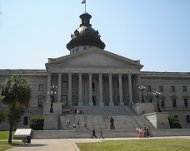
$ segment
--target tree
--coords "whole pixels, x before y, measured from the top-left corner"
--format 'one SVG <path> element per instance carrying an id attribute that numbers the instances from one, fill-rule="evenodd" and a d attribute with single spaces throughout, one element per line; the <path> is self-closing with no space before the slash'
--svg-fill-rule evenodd
<path id="1" fill-rule="evenodd" d="M 0 123 L 4 121 L 5 119 L 5 114 L 2 112 L 0 112 Z"/>
<path id="2" fill-rule="evenodd" d="M 170 128 L 181 128 L 181 125 L 179 121 L 176 117 L 170 115 L 168 118 L 169 122 Z"/>
<path id="3" fill-rule="evenodd" d="M 24 106 L 25 108 L 28 104 L 29 100 L 31 96 L 31 88 L 29 84 L 26 79 L 25 79 L 21 76 L 12 76 L 3 84 L 2 95 L 4 97 L 2 101 L 4 101 L 2 102 L 8 105 L 8 111 L 6 115 L 7 119 L 9 123 L 9 134 L 8 143 L 12 143 L 12 135 L 13 127 L 17 125 L 17 124 L 20 120 L 24 112 Z"/>
<path id="4" fill-rule="evenodd" d="M 5 119 L 5 114 L 2 112 L 0 112 L 0 123 L 4 121 Z M 0 85 L 0 104 L 3 99 L 5 97 L 1 95 L 2 93 L 2 85 Z"/>

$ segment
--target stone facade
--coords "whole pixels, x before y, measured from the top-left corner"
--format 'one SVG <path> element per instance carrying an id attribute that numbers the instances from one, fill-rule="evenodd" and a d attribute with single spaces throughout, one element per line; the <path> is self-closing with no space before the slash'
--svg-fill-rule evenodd
<path id="1" fill-rule="evenodd" d="M 28 80 L 32 88 L 32 97 L 29 103 L 24 116 L 23 117 L 23 121 L 18 124 L 22 127 L 27 127 L 27 122 L 24 124 L 24 118 L 30 119 L 30 117 L 36 114 L 43 114 L 43 107 L 47 114 L 50 109 L 45 109 L 50 101 L 47 94 L 49 90 L 49 86 L 53 84 L 58 86 L 57 93 L 54 106 L 55 109 L 59 109 L 59 114 L 61 114 L 61 106 L 65 104 L 66 102 L 74 106 L 129 106 L 134 103 L 138 106 L 144 106 L 144 111 L 146 107 L 149 113 L 155 108 L 150 108 L 155 105 L 156 99 L 151 92 L 160 91 L 161 95 L 159 102 L 162 111 L 177 117 L 184 128 L 189 128 L 190 126 L 189 120 L 190 112 L 190 73 L 154 72 L 140 72 L 141 66 L 138 61 L 132 61 L 126 58 L 113 54 L 109 52 L 97 49 L 92 49 L 85 52 L 79 52 L 79 53 L 55 59 L 52 59 L 46 64 L 47 70 L 0 70 L 0 83 L 3 83 L 6 79 L 12 75 L 22 75 Z M 143 92 L 144 101 L 142 104 L 142 93 L 137 89 L 141 84 L 147 88 Z M 0 127 L 2 129 L 7 129 L 6 123 L 2 123 Z M 1 109 L 6 109 L 5 105 L 1 104 Z M 142 111 L 140 114 L 147 113 Z"/>

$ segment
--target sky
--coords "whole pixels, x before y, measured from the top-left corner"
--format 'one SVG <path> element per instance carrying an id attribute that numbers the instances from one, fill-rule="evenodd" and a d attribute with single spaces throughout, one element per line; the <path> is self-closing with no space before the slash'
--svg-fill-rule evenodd
<path id="1" fill-rule="evenodd" d="M 142 71 L 147 71 L 190 72 L 190 0 L 105 0 L 87 0 L 87 12 L 92 15 L 91 23 L 93 28 L 101 33 L 101 39 L 106 45 L 105 50 L 135 60 L 140 60 L 142 65 L 144 65 Z M 65 45 L 71 40 L 70 35 L 79 27 L 80 23 L 79 15 L 84 14 L 84 5 L 80 3 L 83 0 L 0 0 L 0 69 L 45 69 L 45 63 L 47 63 L 47 58 L 55 58 L 70 54 Z"/>

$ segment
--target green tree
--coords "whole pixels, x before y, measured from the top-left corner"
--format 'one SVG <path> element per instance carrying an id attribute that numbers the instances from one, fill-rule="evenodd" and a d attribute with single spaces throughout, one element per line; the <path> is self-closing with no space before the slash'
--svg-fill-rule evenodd
<path id="1" fill-rule="evenodd" d="M 4 121 L 5 119 L 5 114 L 2 112 L 0 112 L 0 123 Z M 0 104 L 2 100 L 3 100 L 4 96 L 2 96 L 2 85 L 0 85 Z"/>
<path id="2" fill-rule="evenodd" d="M 181 125 L 179 121 L 176 117 L 170 115 L 168 118 L 169 122 L 170 128 L 181 128 Z"/>
<path id="3" fill-rule="evenodd" d="M 6 117 L 9 123 L 9 134 L 8 143 L 12 143 L 12 135 L 13 127 L 17 125 L 17 124 L 20 120 L 24 112 L 24 107 L 26 107 L 31 96 L 31 88 L 29 84 L 26 79 L 25 79 L 21 76 L 12 76 L 3 84 L 2 95 L 4 97 L 2 101 L 4 101 L 2 102 L 8 105 L 8 111 L 6 115 Z"/>
<path id="4" fill-rule="evenodd" d="M 5 114 L 2 112 L 0 112 L 0 123 L 4 121 L 5 119 Z"/>

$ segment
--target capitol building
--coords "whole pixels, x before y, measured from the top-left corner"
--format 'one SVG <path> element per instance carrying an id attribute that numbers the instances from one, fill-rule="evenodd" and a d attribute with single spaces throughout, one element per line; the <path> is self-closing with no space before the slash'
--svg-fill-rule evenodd
<path id="1" fill-rule="evenodd" d="M 105 50 L 106 45 L 101 39 L 100 33 L 92 27 L 90 23 L 91 15 L 86 12 L 80 15 L 81 23 L 77 29 L 71 35 L 71 40 L 66 44 L 69 54 L 65 56 L 61 56 L 57 58 L 48 58 L 48 62 L 45 64 L 46 70 L 22 70 L 0 69 L 0 83 L 2 84 L 6 79 L 12 75 L 21 75 L 29 81 L 32 89 L 32 95 L 21 122 L 19 123 L 19 127 L 28 127 L 28 123 L 32 116 L 41 114 L 45 116 L 44 129 L 51 130 L 66 129 L 65 122 L 70 118 L 72 123 L 72 115 L 64 115 L 64 109 L 69 108 L 74 108 L 83 112 L 77 118 L 82 122 L 85 118 L 91 126 L 97 128 L 93 125 L 100 125 L 104 126 L 111 114 L 118 123 L 132 123 L 135 123 L 128 128 L 132 128 L 140 125 L 143 126 L 148 123 L 147 118 L 152 127 L 158 129 L 169 128 L 167 116 L 170 115 L 176 117 L 183 128 L 190 128 L 190 72 L 158 72 L 140 71 L 144 67 L 139 60 L 134 60 L 113 53 L 109 51 Z M 0 124 L 0 129 L 8 129 L 8 124 L 4 122 Z M 6 109 L 5 104 L 0 104 L 2 110 Z M 54 87 L 53 101 L 50 93 Z M 128 121 L 124 116 L 129 116 Z M 125 127 L 116 126 L 121 129 Z M 158 121 L 155 123 L 155 118 Z"/>

